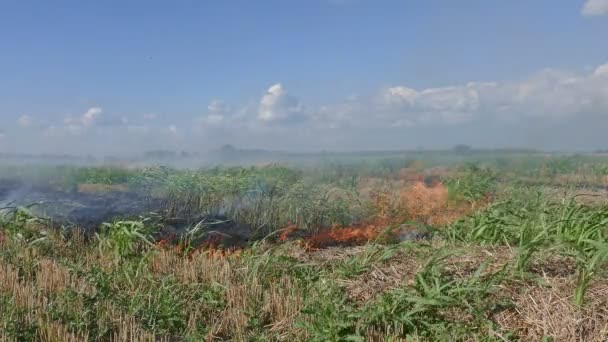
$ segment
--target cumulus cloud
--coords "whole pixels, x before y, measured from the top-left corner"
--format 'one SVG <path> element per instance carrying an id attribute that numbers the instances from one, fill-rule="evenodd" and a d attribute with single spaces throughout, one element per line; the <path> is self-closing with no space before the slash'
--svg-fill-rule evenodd
<path id="1" fill-rule="evenodd" d="M 489 82 L 470 82 L 465 84 L 421 89 L 416 89 L 403 85 L 398 85 L 381 90 L 378 95 L 352 101 L 346 106 L 342 104 L 322 107 L 321 112 L 325 113 L 325 119 L 335 125 L 347 118 L 349 125 L 388 127 L 406 127 L 431 124 L 450 125 L 474 121 L 480 119 L 503 119 L 511 121 L 524 121 L 529 118 L 548 120 L 560 120 L 584 115 L 608 113 L 608 63 L 587 74 L 547 69 L 538 72 L 524 79 L 517 81 Z M 333 119 L 332 115 L 336 116 L 338 120 Z"/>
<path id="2" fill-rule="evenodd" d="M 211 103 L 206 114 L 198 120 L 206 127 L 213 127 L 204 133 L 207 138 L 218 139 L 217 131 L 224 135 L 237 129 L 240 133 L 234 137 L 248 141 L 266 141 L 272 139 L 291 142 L 295 146 L 299 146 L 293 135 L 293 123 L 297 122 L 302 129 L 298 135 L 308 135 L 301 146 L 312 146 L 316 143 L 327 143 L 329 147 L 340 142 L 344 144 L 367 141 L 374 144 L 381 140 L 387 142 L 399 132 L 421 132 L 428 129 L 449 130 L 464 132 L 464 127 L 490 126 L 497 127 L 507 124 L 525 127 L 533 122 L 540 127 L 569 122 L 568 120 L 585 120 L 592 123 L 595 117 L 608 114 L 608 63 L 586 72 L 548 69 L 542 70 L 517 80 L 507 80 L 487 82 L 468 82 L 461 84 L 424 88 L 417 88 L 404 84 L 387 87 L 372 94 L 356 96 L 316 107 L 303 105 L 295 95 L 288 93 L 280 82 L 270 87 L 253 110 L 249 108 L 238 111 L 246 114 L 237 116 L 233 115 L 234 110 L 226 111 L 227 105 L 217 100 Z M 541 129 L 542 134 L 549 134 Z"/>
<path id="3" fill-rule="evenodd" d="M 282 84 L 278 83 L 269 87 L 265 95 L 263 95 L 260 101 L 258 113 L 258 119 L 263 122 L 284 122 L 282 123 L 302 121 L 305 117 L 304 109 L 298 99 L 291 95 L 283 88 Z"/>
<path id="4" fill-rule="evenodd" d="M 97 122 L 101 116 L 103 112 L 101 108 L 97 107 L 93 107 L 88 109 L 85 113 L 80 116 L 76 117 L 66 117 L 64 120 L 64 124 L 68 127 L 75 127 L 73 128 L 79 127 L 81 128 L 93 126 Z"/>
<path id="5" fill-rule="evenodd" d="M 494 86 L 493 84 L 471 83 L 466 85 L 423 89 L 419 91 L 414 89 L 402 86 L 390 87 L 381 94 L 381 112 L 389 112 L 388 118 L 393 120 L 389 125 L 396 126 L 404 124 L 408 126 L 429 123 L 457 123 L 470 120 L 473 114 L 480 109 L 480 94 L 485 88 Z"/>
<path id="6" fill-rule="evenodd" d="M 202 116 L 195 120 L 198 125 L 203 127 L 212 126 L 216 126 L 223 123 L 227 121 L 232 112 L 232 108 L 226 104 L 222 101 L 218 100 L 214 100 L 209 104 L 207 108 L 207 112 Z"/>
<path id="7" fill-rule="evenodd" d="M 44 125 L 29 116 L 25 118 L 22 116 L 17 123 L 24 127 L 40 126 L 45 128 L 44 132 L 46 136 L 57 137 L 69 135 L 81 136 L 90 129 L 99 125 L 120 125 L 128 123 L 128 119 L 124 117 L 120 118 L 106 118 L 102 121 L 102 116 L 103 110 L 99 107 L 92 107 L 81 115 L 76 117 L 72 116 L 65 117 L 62 123 L 53 123 L 46 125 Z"/>
<path id="8" fill-rule="evenodd" d="M 99 130 L 107 129 L 112 130 L 116 130 L 120 128 L 132 128 L 142 126 L 142 124 L 133 122 L 126 116 L 111 116 L 105 115 L 101 107 L 92 107 L 80 116 L 69 116 L 63 119 L 63 124 L 53 124 L 46 126 L 46 131 L 52 135 L 57 136 L 65 134 L 81 135 L 94 129 Z"/>
<path id="9" fill-rule="evenodd" d="M 102 113 L 102 109 L 98 107 L 93 107 L 86 111 L 83 115 L 81 119 L 83 125 L 86 126 L 92 126 Z"/>
<path id="10" fill-rule="evenodd" d="M 585 71 L 575 71 L 548 69 L 539 71 L 519 79 L 488 82 L 475 82 L 420 88 L 403 83 L 383 88 L 369 94 L 354 96 L 317 106 L 304 105 L 297 96 L 288 92 L 281 83 L 270 86 L 260 99 L 245 105 L 227 104 L 219 100 L 211 101 L 200 117 L 175 116 L 176 121 L 166 122 L 150 121 L 140 115 L 138 121 L 129 117 L 115 117 L 98 107 L 90 108 L 79 116 L 53 123 L 45 131 L 47 137 L 64 141 L 66 146 L 81 147 L 81 142 L 88 141 L 90 146 L 97 146 L 100 141 L 113 143 L 118 146 L 144 149 L 150 146 L 215 146 L 225 143 L 254 147 L 273 147 L 280 140 L 283 148 L 313 149 L 318 148 L 397 148 L 408 142 L 416 145 L 435 146 L 442 141 L 449 141 L 448 145 L 467 141 L 476 137 L 482 142 L 498 141 L 500 135 L 507 146 L 513 141 L 512 136 L 519 134 L 519 140 L 533 147 L 542 144 L 559 144 L 562 134 L 579 135 L 579 145 L 589 146 L 591 137 L 599 147 L 604 141 L 605 133 L 597 131 L 608 124 L 608 63 Z M 34 117 L 23 116 L 16 121 L 21 127 L 33 127 L 37 121 Z M 528 133 L 519 133 L 524 127 Z"/>
<path id="11" fill-rule="evenodd" d="M 586 16 L 597 16 L 608 15 L 608 0 L 587 0 L 584 4 L 582 8 L 581 13 Z"/>
<path id="12" fill-rule="evenodd" d="M 608 78 L 608 63 L 606 63 L 606 64 L 598 66 L 595 70 L 594 73 L 594 75 L 599 77 L 603 76 L 607 76 Z"/>

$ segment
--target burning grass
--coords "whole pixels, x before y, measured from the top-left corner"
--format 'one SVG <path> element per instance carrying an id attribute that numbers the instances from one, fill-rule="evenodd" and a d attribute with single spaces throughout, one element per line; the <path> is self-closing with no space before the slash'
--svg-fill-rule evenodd
<path id="1" fill-rule="evenodd" d="M 485 169 L 468 169 L 422 180 L 423 171 L 393 173 L 382 182 L 362 182 L 357 186 L 369 188 L 359 192 L 355 181 L 315 184 L 314 190 L 306 189 L 307 180 L 296 172 L 268 168 L 260 170 L 177 172 L 161 181 L 137 178 L 130 170 L 129 185 L 158 186 L 167 197 L 152 197 L 170 206 L 173 213 L 204 211 L 200 216 L 109 220 L 95 238 L 84 238 L 80 231 L 53 230 L 24 211 L 14 211 L 0 222 L 0 340 L 73 341 L 181 340 L 204 341 L 231 340 L 243 341 L 446 340 L 540 340 L 547 336 L 560 340 L 607 340 L 608 333 L 605 262 L 606 208 L 583 203 L 550 201 L 522 192 L 503 192 L 495 203 L 496 177 Z M 249 240 L 237 236 L 241 228 L 252 231 Z M 126 180 L 104 172 L 100 174 L 116 183 Z M 110 193 L 95 191 L 75 196 L 106 196 Z M 85 174 L 92 179 L 99 179 L 91 168 Z M 229 217 L 243 224 L 227 223 Z"/>
<path id="2" fill-rule="evenodd" d="M 308 249 L 316 249 L 334 246 L 344 246 L 361 245 L 371 241 L 398 241 L 423 239 L 428 237 L 428 232 L 420 228 L 426 226 L 442 227 L 470 214 L 477 208 L 483 208 L 490 203 L 489 195 L 475 202 L 459 200 L 455 201 L 450 198 L 448 190 L 441 182 L 436 180 L 428 185 L 422 181 L 417 180 L 392 193 L 386 191 L 374 194 L 373 208 L 375 213 L 372 219 L 364 222 L 347 226 L 336 226 L 304 237 L 302 244 Z M 294 224 L 290 224 L 280 233 L 280 240 L 284 241 L 297 234 L 299 228 Z"/>

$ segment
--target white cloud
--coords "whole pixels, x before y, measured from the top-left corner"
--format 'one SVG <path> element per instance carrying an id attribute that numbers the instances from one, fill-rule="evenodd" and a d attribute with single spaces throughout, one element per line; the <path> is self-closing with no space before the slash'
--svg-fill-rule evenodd
<path id="1" fill-rule="evenodd" d="M 508 145 L 510 136 L 518 134 L 523 145 L 529 140 L 532 146 L 550 141 L 560 143 L 559 134 L 579 135 L 580 145 L 587 144 L 587 132 L 595 128 L 600 129 L 608 124 L 608 63 L 584 71 L 542 70 L 517 80 L 506 80 L 491 82 L 464 82 L 460 84 L 419 88 L 406 84 L 399 84 L 381 89 L 372 94 L 356 96 L 317 106 L 305 105 L 279 83 L 271 86 L 259 100 L 238 106 L 232 106 L 218 100 L 210 102 L 202 116 L 186 118 L 176 115 L 173 122 L 149 121 L 139 115 L 139 121 L 124 117 L 108 118 L 99 107 L 91 108 L 79 116 L 50 124 L 45 132 L 49 142 L 55 139 L 69 148 L 80 149 L 106 142 L 135 149 L 145 149 L 149 146 L 216 146 L 223 143 L 252 147 L 271 147 L 281 140 L 281 148 L 313 149 L 318 148 L 383 148 L 387 146 L 397 146 L 407 140 L 416 145 L 432 146 L 442 141 L 449 145 L 479 136 L 479 141 L 491 141 L 501 134 Z M 39 122 L 35 117 L 25 116 L 16 123 L 24 127 L 33 127 Z M 604 141 L 603 133 L 591 136 L 599 147 Z M 560 125 L 574 127 L 571 132 L 552 130 Z M 536 124 L 534 133 L 517 133 Z M 511 131 L 501 129 L 505 125 L 510 127 Z"/>
<path id="2" fill-rule="evenodd" d="M 102 109 L 98 107 L 93 107 L 86 111 L 83 115 L 81 119 L 82 124 L 85 126 L 90 126 L 94 124 L 96 120 L 100 117 L 102 113 Z"/>
<path id="3" fill-rule="evenodd" d="M 470 83 L 462 86 L 456 86 L 424 89 L 419 91 L 407 87 L 399 86 L 386 89 L 381 95 L 382 104 L 383 104 L 382 110 L 392 115 L 396 114 L 393 122 L 390 123 L 391 126 L 399 126 L 405 123 L 407 125 L 413 125 L 417 123 L 456 123 L 469 120 L 472 114 L 478 110 L 480 105 L 480 92 L 483 88 L 493 86 L 489 84 Z"/>
<path id="4" fill-rule="evenodd" d="M 384 100 L 389 104 L 401 105 L 404 104 L 413 104 L 415 100 L 418 96 L 418 92 L 415 90 L 407 87 L 401 86 L 394 86 L 396 87 L 391 87 L 387 89 L 384 93 Z"/>
<path id="5" fill-rule="evenodd" d="M 608 0 L 587 0 L 584 4 L 581 13 L 586 16 L 597 16 L 608 15 Z"/>
<path id="6" fill-rule="evenodd" d="M 64 124 L 68 127 L 76 128 L 76 126 L 80 126 L 82 128 L 93 126 L 97 122 L 101 116 L 103 112 L 101 108 L 97 107 L 92 107 L 87 110 L 84 114 L 78 117 L 66 117 L 64 120 Z"/>
<path id="7" fill-rule="evenodd" d="M 56 137 L 60 137 L 68 135 L 81 136 L 90 129 L 98 125 L 112 126 L 128 124 L 128 119 L 125 117 L 114 119 L 110 118 L 106 118 L 106 120 L 101 120 L 103 111 L 98 107 L 92 107 L 80 116 L 75 117 L 69 116 L 64 119 L 62 124 L 54 124 L 44 125 L 30 118 L 23 120 L 25 124 L 29 119 L 30 127 L 34 124 L 45 128 L 44 132 L 46 136 Z"/>
<path id="8" fill-rule="evenodd" d="M 333 122 L 334 127 L 341 120 L 348 118 L 350 126 L 371 127 L 402 127 L 435 124 L 458 124 L 483 119 L 506 119 L 510 121 L 519 121 L 535 118 L 546 120 L 561 120 L 584 115 L 608 114 L 608 63 L 588 73 L 578 73 L 547 69 L 536 73 L 520 81 L 492 82 L 471 82 L 459 85 L 421 89 L 400 85 L 384 89 L 378 95 L 350 102 L 347 106 L 340 104 L 321 108 L 326 121 Z"/>
<path id="9" fill-rule="evenodd" d="M 228 123 L 234 119 L 233 115 L 233 111 L 231 107 L 226 104 L 222 101 L 218 100 L 214 100 L 207 106 L 207 112 L 202 116 L 195 119 L 195 123 L 198 129 L 204 129 L 210 127 L 216 127 L 221 124 Z"/>
<path id="10" fill-rule="evenodd" d="M 143 118 L 146 120 L 155 120 L 157 118 L 157 114 L 153 113 L 147 113 L 143 115 Z"/>
<path id="11" fill-rule="evenodd" d="M 594 72 L 594 75 L 597 76 L 604 76 L 608 77 L 608 63 L 607 63 L 597 67 Z"/>
<path id="12" fill-rule="evenodd" d="M 483 121 L 525 124 L 529 119 L 542 120 L 546 122 L 558 122 L 587 115 L 608 114 L 608 63 L 586 72 L 574 72 L 550 69 L 542 70 L 520 80 L 485 82 L 469 82 L 453 85 L 418 89 L 403 84 L 388 87 L 368 96 L 356 96 L 340 102 L 320 106 L 316 108 L 306 107 L 294 96 L 288 93 L 281 83 L 271 86 L 261 99 L 255 116 L 241 116 L 238 123 L 245 124 L 249 134 L 269 135 L 279 134 L 279 130 L 290 130 L 290 123 L 297 121 L 311 134 L 339 130 L 344 134 L 359 129 L 396 129 L 439 125 L 448 126 Z M 228 125 L 223 115 L 213 116 L 219 106 L 209 105 L 209 112 L 204 118 L 204 124 Z M 230 125 L 236 124 L 235 120 L 231 120 Z M 265 127 L 268 122 L 274 124 Z"/>
<path id="13" fill-rule="evenodd" d="M 221 101 L 217 100 L 213 100 L 208 107 L 208 111 L 205 122 L 212 124 L 216 124 L 224 121 L 225 117 L 230 114 L 231 108 Z"/>
<path id="14" fill-rule="evenodd" d="M 229 108 L 223 101 L 219 100 L 214 100 L 208 105 L 208 109 L 209 113 L 218 114 L 222 115 L 229 111 Z"/>
<path id="15" fill-rule="evenodd" d="M 133 122 L 128 116 L 110 116 L 104 115 L 102 108 L 96 107 L 92 107 L 78 117 L 69 116 L 63 119 L 63 125 L 54 124 L 50 126 L 47 126 L 47 130 L 53 131 L 53 135 L 69 134 L 76 135 L 81 135 L 87 132 L 105 130 L 114 131 L 118 131 L 125 128 L 141 126 L 141 123 Z"/>
<path id="16" fill-rule="evenodd" d="M 278 83 L 271 86 L 263 96 L 260 101 L 258 112 L 258 119 L 263 122 L 285 122 L 302 121 L 305 117 L 304 110 L 298 99 L 292 96 L 283 88 L 282 84 Z"/>

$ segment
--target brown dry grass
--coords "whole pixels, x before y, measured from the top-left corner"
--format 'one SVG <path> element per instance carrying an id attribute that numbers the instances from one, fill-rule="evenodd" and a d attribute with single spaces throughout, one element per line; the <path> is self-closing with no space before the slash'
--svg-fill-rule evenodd
<path id="1" fill-rule="evenodd" d="M 39 318 L 38 324 L 39 328 L 36 337 L 38 341 L 53 342 L 60 341 L 71 342 L 84 341 L 88 340 L 88 334 L 77 334 L 70 332 L 68 328 L 64 325 L 57 322 L 53 322 L 52 320 Z"/>
<path id="2" fill-rule="evenodd" d="M 188 326 L 193 330 L 201 319 L 209 320 L 209 333 L 206 340 L 222 339 L 229 337 L 235 340 L 244 341 L 249 339 L 248 322 L 250 318 L 248 314 L 253 308 L 258 307 L 260 315 L 259 319 L 265 322 L 265 329 L 285 339 L 295 334 L 294 322 L 301 309 L 304 301 L 298 287 L 292 279 L 285 277 L 281 278 L 267 286 L 263 286 L 258 279 L 248 277 L 248 268 L 241 260 L 239 255 L 231 255 L 221 258 L 211 257 L 205 253 L 196 253 L 188 258 L 181 255 L 170 249 L 158 249 L 150 260 L 150 269 L 155 276 L 159 277 L 171 275 L 176 277 L 182 284 L 216 284 L 225 289 L 224 299 L 226 306 L 220 311 L 211 312 L 204 304 L 194 303 L 186 308 L 185 314 L 188 318 Z"/>
<path id="3" fill-rule="evenodd" d="M 156 276 L 173 275 L 181 282 L 186 284 L 201 283 L 216 283 L 225 284 L 229 283 L 233 273 L 233 269 L 232 265 L 238 257 L 234 256 L 225 258 L 213 258 L 204 253 L 195 253 L 190 258 L 184 257 L 172 250 L 160 249 L 154 253 L 150 263 L 151 270 Z"/>
<path id="4" fill-rule="evenodd" d="M 15 305 L 26 308 L 34 309 L 37 308 L 45 308 L 47 303 L 44 296 L 43 296 L 32 286 L 20 280 L 19 270 L 11 265 L 0 261 L 0 292 L 10 294 L 12 294 Z"/>
<path id="5" fill-rule="evenodd" d="M 429 256 L 410 251 L 400 253 L 381 265 L 373 265 L 370 271 L 354 279 L 343 281 L 349 297 L 359 302 L 367 302 L 383 292 L 400 287 L 413 285 L 415 275 L 421 270 Z M 460 249 L 467 251 L 450 257 L 445 260 L 445 271 L 455 277 L 464 278 L 469 276 L 479 269 L 482 263 L 486 264 L 483 274 L 489 274 L 497 272 L 514 258 L 515 254 L 510 248 L 483 248 L 476 246 L 467 246 Z"/>
<path id="6" fill-rule="evenodd" d="M 608 337 L 608 281 L 604 280 L 593 283 L 588 290 L 586 297 L 587 301 L 585 307 L 580 308 L 572 304 L 572 290 L 575 286 L 575 277 L 554 278 L 544 277 L 544 281 L 547 285 L 542 287 L 537 284 L 514 284 L 509 288 L 505 288 L 505 292 L 509 293 L 515 305 L 513 309 L 500 313 L 496 318 L 501 327 L 516 331 L 523 340 L 530 341 L 539 341 L 545 336 L 551 336 L 556 341 L 606 341 Z"/>
<path id="7" fill-rule="evenodd" d="M 151 333 L 146 331 L 139 325 L 134 317 L 130 315 L 122 315 L 118 320 L 120 323 L 118 327 L 111 337 L 111 341 L 122 342 L 126 342 L 149 341 L 159 342 L 170 341 L 170 338 L 161 336 L 157 336 Z"/>
<path id="8" fill-rule="evenodd" d="M 483 270 L 482 275 L 491 274 L 498 272 L 506 265 L 513 262 L 517 252 L 511 248 L 505 247 L 482 247 L 473 245 L 461 246 L 452 256 L 445 260 L 445 271 L 452 276 L 456 278 L 465 278 L 476 272 L 483 265 Z"/>
<path id="9" fill-rule="evenodd" d="M 247 266 L 238 257 L 211 258 L 199 253 L 187 259 L 171 250 L 159 250 L 150 259 L 149 268 L 157 276 L 175 275 L 181 282 L 192 284 L 216 283 L 225 288 L 226 307 L 214 313 L 195 303 L 185 309 L 190 330 L 203 319 L 209 322 L 210 332 L 206 340 L 222 339 L 247 340 L 252 337 L 247 329 L 249 313 L 255 306 L 267 330 L 282 340 L 302 338 L 306 333 L 293 326 L 305 302 L 299 286 L 292 278 L 283 277 L 268 285 L 262 285 L 258 279 L 247 277 Z M 605 341 L 608 336 L 608 280 L 598 280 L 589 288 L 587 305 L 582 309 L 571 305 L 575 278 L 570 259 L 549 255 L 536 258 L 531 265 L 531 271 L 542 276 L 545 284 L 517 281 L 510 282 L 501 287 L 503 294 L 513 300 L 514 308 L 496 314 L 495 318 L 501 329 L 514 331 L 525 341 L 538 341 L 544 336 L 553 336 L 556 341 Z M 38 323 L 38 341 L 78 341 L 86 338 L 86 332 L 78 334 L 46 316 L 45 309 L 48 304 L 45 293 L 56 293 L 68 288 L 76 289 L 87 287 L 53 259 L 39 258 L 35 275 L 29 280 L 20 277 L 16 267 L 0 261 L 0 293 L 12 293 L 16 306 L 32 309 L 25 315 L 27 324 Z M 368 302 L 381 293 L 393 288 L 410 285 L 428 256 L 406 251 L 400 253 L 381 265 L 373 265 L 370 271 L 354 279 L 341 281 L 350 297 L 360 303 Z M 508 248 L 487 248 L 476 246 L 461 246 L 462 252 L 446 260 L 447 271 L 455 277 L 468 277 L 483 263 L 487 263 L 486 272 L 494 272 L 513 260 L 517 253 Z M 157 341 L 162 339 L 144 330 L 133 317 L 114 307 L 111 302 L 101 303 L 106 316 L 99 319 L 116 322 L 113 341 Z M 309 253 L 302 250 L 299 254 L 304 262 L 331 263 L 358 256 L 366 247 L 334 248 Z M 365 336 L 368 341 L 401 340 L 391 337 L 400 334 L 399 327 L 386 326 L 382 331 L 370 329 Z M 106 263 L 105 259 L 91 253 L 88 263 Z M 36 251 L 24 253 L 24 258 L 40 257 Z M 431 248 L 442 248 L 441 243 Z M 0 333 L 0 341 L 6 340 Z"/>
<path id="10" fill-rule="evenodd" d="M 48 306 L 48 299 L 46 295 L 40 291 L 32 284 L 21 281 L 19 275 L 19 271 L 13 266 L 0 261 L 0 292 L 12 295 L 14 305 L 26 309 L 25 320 L 22 324 L 30 325 L 35 324 L 38 326 L 36 333 L 36 340 L 53 342 L 58 341 L 80 341 L 88 339 L 86 335 L 81 335 L 70 332 L 68 328 L 62 324 L 51 320 L 46 313 Z M 0 340 L 8 340 L 8 338 L 4 337 L 0 331 Z M 51 283 L 56 285 L 56 282 Z"/>
<path id="11" fill-rule="evenodd" d="M 573 198 L 579 203 L 587 205 L 604 205 L 608 204 L 608 189 L 572 189 L 552 186 L 554 187 L 544 187 L 543 192 L 550 198 L 558 201 L 567 200 Z"/>
<path id="12" fill-rule="evenodd" d="M 553 183 L 557 185 L 568 186 L 574 184 L 581 184 L 591 186 L 604 187 L 605 189 L 608 185 L 608 176 L 604 175 L 594 175 L 582 173 L 574 173 L 570 174 L 560 174 L 553 177 Z"/>
<path id="13" fill-rule="evenodd" d="M 206 303 L 194 302 L 184 308 L 182 313 L 187 319 L 187 329 L 193 332 L 202 321 L 210 328 L 207 340 L 250 340 L 253 336 L 247 327 L 253 311 L 264 325 L 264 329 L 280 340 L 305 340 L 306 332 L 294 326 L 307 299 L 303 297 L 303 288 L 296 278 L 282 276 L 269 283 L 252 276 L 251 265 L 237 255 L 215 258 L 199 252 L 186 257 L 171 249 L 159 249 L 149 254 L 143 271 L 156 278 L 173 277 L 180 283 L 193 286 L 213 284 L 224 289 L 222 297 L 226 305 L 220 309 L 209 307 Z M 582 309 L 573 306 L 571 297 L 575 279 L 574 260 L 549 254 L 536 257 L 531 263 L 531 272 L 542 277 L 547 285 L 521 281 L 510 281 L 502 287 L 503 294 L 513 300 L 514 308 L 499 313 L 495 318 L 502 329 L 516 331 L 523 340 L 539 340 L 544 335 L 554 336 L 556 341 L 602 341 L 608 338 L 608 280 L 597 280 L 589 289 L 587 306 Z M 86 332 L 75 332 L 46 315 L 49 297 L 69 289 L 82 293 L 90 293 L 94 291 L 87 282 L 73 275 L 66 267 L 34 247 L 30 247 L 5 239 L 0 244 L 4 248 L 20 248 L 15 261 L 0 260 L 0 293 L 12 295 L 15 305 L 27 309 L 24 324 L 38 324 L 38 341 L 76 341 L 86 338 Z M 404 250 L 381 264 L 372 265 L 369 271 L 353 279 L 333 279 L 344 287 L 349 297 L 360 304 L 373 300 L 379 294 L 394 288 L 411 285 L 415 275 L 419 271 L 430 254 Z M 495 272 L 516 258 L 516 251 L 509 248 L 492 248 L 473 245 L 457 247 L 462 252 L 445 260 L 447 271 L 455 277 L 469 277 L 483 262 L 488 263 L 485 272 Z M 431 221 L 450 210 L 445 189 L 440 185 L 430 188 L 415 182 L 399 193 L 412 205 L 407 211 L 415 213 L 420 221 Z M 111 339 L 115 341 L 157 341 L 163 339 L 145 330 L 136 319 L 108 300 L 98 303 L 103 313 L 99 321 L 112 322 L 115 331 Z M 334 247 L 311 252 L 296 243 L 287 242 L 283 252 L 305 263 L 326 266 L 356 257 L 365 251 L 367 247 Z M 67 242 L 53 236 L 55 247 L 65 249 L 56 254 L 76 260 L 85 270 L 97 265 L 107 272 L 114 272 L 120 265 L 120 260 L 95 248 L 71 251 Z M 391 337 L 400 334 L 399 328 L 388 325 L 382 330 L 369 330 L 365 336 L 368 341 L 403 340 Z M 436 239 L 430 242 L 430 253 L 438 253 L 446 248 L 456 248 Z M 76 301 L 71 309 L 76 312 L 86 309 L 81 301 Z M 119 289 L 131 294 L 141 289 L 136 279 L 134 288 Z M 18 270 L 17 262 L 21 265 L 32 265 Z M 387 211 L 380 211 L 380 216 L 389 215 Z M 0 341 L 7 340 L 0 331 Z"/>
<path id="14" fill-rule="evenodd" d="M 38 262 L 38 270 L 36 274 L 35 286 L 46 293 L 58 293 L 63 291 L 68 288 L 72 288 L 79 292 L 88 293 L 93 293 L 93 288 L 87 282 L 80 278 L 76 277 L 72 274 L 64 267 L 60 265 L 54 260 L 43 258 Z"/>
<path id="15" fill-rule="evenodd" d="M 23 310 L 21 325 L 35 327 L 35 340 L 52 342 L 61 341 L 80 341 L 89 340 L 87 331 L 76 332 L 60 322 L 53 320 L 48 314 L 51 297 L 68 290 L 91 295 L 95 292 L 94 287 L 85 280 L 74 275 L 55 260 L 43 257 L 37 247 L 22 245 L 17 241 L 6 239 L 3 248 L 20 248 L 17 258 L 14 262 L 18 262 L 22 265 L 31 265 L 31 267 L 20 268 L 0 258 L 0 294 L 10 295 L 14 306 Z M 112 321 L 115 326 L 115 332 L 112 341 L 164 341 L 143 329 L 134 317 L 126 314 L 109 301 L 104 301 L 99 304 L 98 310 L 102 313 L 98 320 L 101 324 Z M 57 301 L 52 305 L 60 307 L 68 305 L 61 310 L 84 312 L 85 306 L 81 299 L 67 303 Z M 95 252 L 80 255 L 88 266 L 100 263 L 106 263 L 106 259 L 101 257 Z M 0 326 L 0 341 L 10 341 L 8 337 L 2 334 L 7 326 Z M 54 247 L 63 246 L 61 240 L 56 236 L 49 236 L 52 242 L 58 244 Z M 105 267 L 112 267 L 116 263 L 109 263 Z M 8 323 L 3 320 L 2 324 Z"/>
<path id="16" fill-rule="evenodd" d="M 387 263 L 383 265 L 374 265 L 370 271 L 352 280 L 342 281 L 349 297 L 354 300 L 361 303 L 366 302 L 374 298 L 378 295 L 388 290 L 413 284 L 414 277 L 422 266 L 422 261 L 411 255 L 402 255 L 392 259 Z"/>

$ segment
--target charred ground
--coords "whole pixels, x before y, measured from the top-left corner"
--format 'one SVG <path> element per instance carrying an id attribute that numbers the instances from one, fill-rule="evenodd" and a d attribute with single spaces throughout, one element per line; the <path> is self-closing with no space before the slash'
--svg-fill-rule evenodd
<path id="1" fill-rule="evenodd" d="M 522 161 L 520 156 L 505 160 L 441 166 L 436 160 L 394 160 L 294 167 L 217 168 L 200 170 L 83 168 L 65 169 L 37 179 L 7 175 L 0 183 L 0 200 L 4 208 L 0 234 L 0 337 L 9 340 L 351 340 L 441 340 L 449 336 L 469 340 L 538 340 L 548 336 L 560 340 L 606 340 L 608 313 L 605 309 L 608 279 L 603 269 L 608 253 L 608 207 L 601 189 L 605 185 L 607 160 L 584 157 L 531 158 Z"/>

